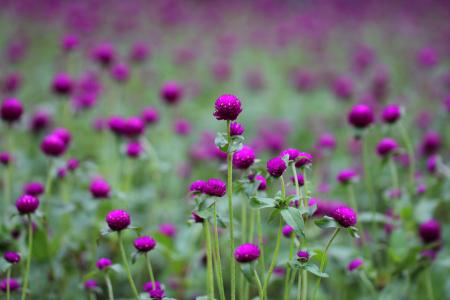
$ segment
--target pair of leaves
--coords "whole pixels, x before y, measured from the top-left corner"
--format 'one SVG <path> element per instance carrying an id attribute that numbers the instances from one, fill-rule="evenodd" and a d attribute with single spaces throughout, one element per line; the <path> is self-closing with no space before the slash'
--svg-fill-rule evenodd
<path id="1" fill-rule="evenodd" d="M 312 263 L 308 262 L 303 263 L 297 260 L 292 260 L 294 261 L 289 262 L 290 267 L 294 269 L 301 270 L 305 270 L 312 274 L 313 274 L 318 277 L 324 278 L 328 278 L 329 276 L 327 273 L 323 272 L 321 272 L 318 266 Z"/>
<path id="2" fill-rule="evenodd" d="M 335 228 L 346 229 L 352 237 L 357 238 L 359 238 L 358 230 L 356 227 L 352 226 L 345 228 L 342 226 L 335 220 L 331 217 L 327 216 L 325 216 L 321 218 L 316 220 L 315 223 L 317 226 L 323 229 L 330 228 Z"/>
<path id="3" fill-rule="evenodd" d="M 227 135 L 227 133 L 221 132 L 219 132 L 216 137 L 215 140 L 215 144 L 218 148 L 224 152 L 231 153 L 241 150 L 243 146 L 244 137 L 240 135 L 231 137 L 231 142 L 229 146 Z"/>
<path id="4" fill-rule="evenodd" d="M 305 236 L 303 231 L 304 227 L 304 221 L 299 209 L 292 207 L 288 207 L 280 210 L 281 215 L 287 224 L 293 228 L 295 233 L 299 236 Z"/>

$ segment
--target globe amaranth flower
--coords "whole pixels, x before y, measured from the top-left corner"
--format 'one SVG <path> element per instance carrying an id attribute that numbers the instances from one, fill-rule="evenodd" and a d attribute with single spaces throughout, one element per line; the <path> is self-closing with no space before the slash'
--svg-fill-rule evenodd
<path id="1" fill-rule="evenodd" d="M 136 250 L 137 250 L 140 252 L 148 252 L 152 250 L 156 247 L 156 242 L 152 237 L 148 236 L 143 236 L 136 238 L 133 243 Z"/>
<path id="2" fill-rule="evenodd" d="M 98 62 L 98 63 L 104 67 L 108 67 L 109 66 L 113 63 L 116 58 L 116 51 L 113 45 L 108 43 L 100 43 L 93 49 L 92 54 L 93 59 Z"/>
<path id="3" fill-rule="evenodd" d="M 25 184 L 23 188 L 23 189 L 24 194 L 26 194 L 34 196 L 39 196 L 43 194 L 44 192 L 44 185 L 40 182 L 30 182 L 26 184 Z"/>
<path id="4" fill-rule="evenodd" d="M 131 137 L 135 137 L 139 136 L 144 133 L 145 129 L 145 127 L 144 123 L 141 118 L 137 117 L 130 117 L 125 121 L 123 129 L 123 133 L 128 136 Z"/>
<path id="5" fill-rule="evenodd" d="M 111 70 L 111 76 L 118 82 L 127 82 L 130 76 L 130 70 L 128 66 L 126 64 L 122 63 L 117 63 L 119 64 L 114 65 Z"/>
<path id="6" fill-rule="evenodd" d="M 427 158 L 426 165 L 427 171 L 431 174 L 435 174 L 438 168 L 438 156 L 436 155 L 431 155 L 431 156 Z"/>
<path id="7" fill-rule="evenodd" d="M 30 214 L 35 212 L 39 206 L 40 203 L 38 198 L 30 195 L 22 195 L 16 200 L 16 204 L 15 204 L 17 209 L 20 214 Z"/>
<path id="8" fill-rule="evenodd" d="M 176 120 L 173 126 L 174 132 L 178 135 L 182 136 L 186 136 L 190 134 L 192 130 L 192 128 L 191 124 L 188 120 L 184 119 L 179 119 L 177 120 Z"/>
<path id="9" fill-rule="evenodd" d="M 267 181 L 265 177 L 261 175 L 256 175 L 254 179 L 255 181 L 259 181 L 259 183 L 258 190 L 261 191 L 265 190 L 267 186 Z"/>
<path id="10" fill-rule="evenodd" d="M 382 112 L 382 120 L 386 123 L 391 124 L 395 123 L 400 119 L 402 114 L 400 106 L 396 104 L 391 104 L 387 106 L 386 106 Z"/>
<path id="11" fill-rule="evenodd" d="M 304 152 L 299 152 L 295 165 L 297 168 L 301 168 L 312 163 L 313 157 L 310 153 Z"/>
<path id="12" fill-rule="evenodd" d="M 260 255 L 260 250 L 258 246 L 250 243 L 246 243 L 239 246 L 235 248 L 234 255 L 235 259 L 240 263 L 248 263 L 254 261 L 258 259 Z"/>
<path id="13" fill-rule="evenodd" d="M 424 243 L 431 243 L 439 241 L 441 238 L 441 227 L 440 223 L 436 220 L 432 219 L 429 220 L 424 222 L 420 224 L 419 229 L 419 234 L 421 238 Z"/>
<path id="14" fill-rule="evenodd" d="M 177 232 L 176 228 L 173 224 L 167 223 L 162 223 L 164 224 L 160 224 L 159 228 L 159 232 L 164 235 L 172 238 L 173 236 L 174 238 Z"/>
<path id="15" fill-rule="evenodd" d="M 66 177 L 67 173 L 67 169 L 64 167 L 60 167 L 59 169 L 58 167 L 56 174 L 57 174 L 57 178 L 60 179 L 64 179 Z"/>
<path id="16" fill-rule="evenodd" d="M 355 212 L 352 208 L 344 206 L 343 206 L 336 208 L 332 214 L 332 216 L 341 226 L 345 228 L 353 226 L 357 223 L 357 216 Z"/>
<path id="17" fill-rule="evenodd" d="M 108 258 L 101 258 L 97 260 L 96 265 L 97 269 L 101 270 L 105 270 L 106 269 L 112 265 L 112 261 Z"/>
<path id="18" fill-rule="evenodd" d="M 439 133 L 433 131 L 429 131 L 423 136 L 421 144 L 421 150 L 423 154 L 428 155 L 435 154 L 441 148 L 442 142 Z"/>
<path id="19" fill-rule="evenodd" d="M 183 90 L 181 86 L 178 82 L 174 81 L 167 81 L 169 82 L 165 82 L 161 88 L 160 92 L 160 96 L 162 100 L 166 103 L 170 105 L 173 105 L 178 103 L 182 100 L 183 94 Z"/>
<path id="20" fill-rule="evenodd" d="M 282 229 L 282 234 L 287 238 L 289 238 L 293 236 L 294 228 L 289 225 L 285 225 Z"/>
<path id="21" fill-rule="evenodd" d="M 355 170 L 351 169 L 345 169 L 341 171 L 340 171 L 337 177 L 338 182 L 342 183 L 343 184 L 347 184 L 355 180 L 358 176 L 357 172 Z"/>
<path id="22" fill-rule="evenodd" d="M 431 47 L 424 47 L 418 51 L 416 55 L 416 59 L 418 64 L 425 69 L 430 69 L 437 65 L 439 61 L 439 57 L 435 49 Z"/>
<path id="23" fill-rule="evenodd" d="M 355 270 L 356 269 L 357 269 L 363 265 L 363 260 L 360 258 L 358 258 L 353 260 L 348 264 L 347 268 L 349 272 L 350 270 L 350 272 Z"/>
<path id="24" fill-rule="evenodd" d="M 8 279 L 4 279 L 0 281 L 0 290 L 3 292 L 7 292 L 9 285 L 9 291 L 12 292 L 13 292 L 19 289 L 20 288 L 20 284 L 18 280 L 14 278 L 10 278 Z"/>
<path id="25" fill-rule="evenodd" d="M 378 155 L 382 157 L 386 157 L 391 154 L 398 148 L 398 144 L 397 143 L 394 139 L 390 138 L 383 138 L 378 144 L 376 150 Z"/>
<path id="26" fill-rule="evenodd" d="M 58 137 L 63 141 L 65 146 L 67 147 L 69 146 L 72 139 L 71 133 L 65 128 L 59 127 L 60 128 L 56 128 L 52 131 L 52 135 L 56 135 Z"/>
<path id="27" fill-rule="evenodd" d="M 11 124 L 15 122 L 19 121 L 24 111 L 22 103 L 17 99 L 13 98 L 8 98 L 3 101 L 0 108 L 0 116 L 2 120 L 6 122 Z"/>
<path id="28" fill-rule="evenodd" d="M 90 190 L 92 197 L 96 199 L 109 198 L 110 194 L 110 187 L 108 183 L 108 182 L 101 178 L 96 178 L 91 181 L 90 186 Z"/>
<path id="29" fill-rule="evenodd" d="M 336 148 L 336 140 L 334 136 L 330 133 L 324 133 L 320 135 L 316 144 L 316 147 L 319 149 L 325 149 L 332 150 Z"/>
<path id="30" fill-rule="evenodd" d="M 241 149 L 235 152 L 234 153 L 232 158 L 233 166 L 238 169 L 247 169 L 254 163 L 255 159 L 255 153 L 252 148 L 246 145 L 244 145 Z"/>
<path id="31" fill-rule="evenodd" d="M 48 112 L 43 110 L 40 110 L 35 112 L 31 118 L 29 123 L 29 127 L 32 132 L 37 133 L 41 132 L 50 127 L 53 122 L 52 117 Z"/>
<path id="32" fill-rule="evenodd" d="M 151 54 L 150 47 L 144 42 L 135 42 L 132 46 L 129 54 L 129 58 L 132 62 L 137 63 L 141 63 L 145 61 L 149 56 Z"/>
<path id="33" fill-rule="evenodd" d="M 64 36 L 61 41 L 61 48 L 66 52 L 70 52 L 74 50 L 79 44 L 79 40 L 77 36 L 72 34 L 70 34 L 65 36 Z"/>
<path id="34" fill-rule="evenodd" d="M 127 144 L 126 152 L 127 156 L 131 158 L 135 158 L 139 157 L 142 153 L 143 152 L 143 148 L 141 144 L 140 143 L 135 141 L 132 141 Z"/>
<path id="35" fill-rule="evenodd" d="M 210 196 L 212 196 L 221 197 L 225 195 L 227 190 L 226 184 L 222 180 L 214 178 L 210 178 L 212 179 L 207 180 L 203 190 L 204 193 Z"/>
<path id="36" fill-rule="evenodd" d="M 57 157 L 62 155 L 66 151 L 66 147 L 64 141 L 58 136 L 54 134 L 53 134 L 46 136 L 43 140 L 40 147 L 43 153 L 47 155 L 48 156 Z"/>
<path id="37" fill-rule="evenodd" d="M 279 157 L 275 157 L 268 161 L 266 167 L 267 165 L 267 170 L 269 174 L 273 177 L 277 178 L 283 175 L 283 174 L 287 167 L 286 163 L 283 159 Z"/>
<path id="38" fill-rule="evenodd" d="M 243 134 L 245 130 L 244 126 L 241 124 L 237 122 L 231 122 L 230 125 L 230 135 L 233 136 L 238 136 Z"/>
<path id="39" fill-rule="evenodd" d="M 156 299 L 159 300 L 163 298 L 165 292 L 163 287 L 161 283 L 157 281 L 154 282 L 148 282 L 143 285 L 143 291 L 149 293 L 149 294 L 152 299 Z"/>
<path id="40" fill-rule="evenodd" d="M 192 182 L 189 188 L 189 191 L 195 194 L 199 193 L 199 194 L 203 193 L 206 183 L 206 181 L 202 180 L 197 180 L 193 182 Z"/>
<path id="41" fill-rule="evenodd" d="M 152 107 L 147 107 L 143 109 L 141 113 L 141 117 L 145 124 L 148 125 L 154 124 L 158 122 L 160 118 L 159 113 L 159 112 L 156 108 Z"/>
<path id="42" fill-rule="evenodd" d="M 238 97 L 234 95 L 228 94 L 224 94 L 219 97 L 215 102 L 215 110 L 213 114 L 217 120 L 223 120 L 232 121 L 236 120 L 239 115 L 242 111 L 241 103 Z"/>
<path id="43" fill-rule="evenodd" d="M 72 172 L 76 170 L 79 166 L 79 161 L 75 158 L 72 158 L 68 159 L 68 160 L 66 164 L 67 170 L 72 171 Z"/>
<path id="44" fill-rule="evenodd" d="M 307 262 L 309 260 L 310 256 L 309 252 L 305 250 L 301 250 L 297 252 L 297 259 L 301 262 Z"/>
<path id="45" fill-rule="evenodd" d="M 345 76 L 341 76 L 336 79 L 333 84 L 332 88 L 335 95 L 338 99 L 344 100 L 348 100 L 352 98 L 354 91 L 354 87 L 353 82 L 350 78 Z"/>
<path id="46" fill-rule="evenodd" d="M 114 231 L 120 231 L 125 229 L 130 225 L 131 221 L 130 215 L 125 211 L 121 210 L 114 210 L 110 212 L 109 212 L 106 217 L 106 221 L 110 229 Z"/>
<path id="47" fill-rule="evenodd" d="M 374 115 L 373 111 L 369 106 L 362 104 L 357 104 L 352 107 L 348 115 L 348 122 L 356 128 L 361 129 L 368 127 L 370 125 L 374 122 Z"/>
<path id="48" fill-rule="evenodd" d="M 6 252 L 5 252 L 3 256 L 6 261 L 13 264 L 16 264 L 20 262 L 21 258 L 20 254 L 18 252 L 8 251 Z"/>
<path id="49" fill-rule="evenodd" d="M 22 77 L 20 73 L 14 72 L 6 75 L 4 79 L 0 88 L 4 93 L 11 94 L 17 92 L 20 88 L 22 84 Z"/>
<path id="50" fill-rule="evenodd" d="M 63 95 L 65 96 L 71 94 L 74 85 L 72 80 L 70 76 L 68 74 L 64 73 L 59 73 L 54 76 L 52 84 L 52 88 L 53 92 L 59 95 Z"/>
<path id="51" fill-rule="evenodd" d="M 299 173 L 298 175 L 297 173 L 297 180 L 296 180 L 299 186 L 303 186 L 304 184 L 304 178 L 303 174 Z M 290 179 L 293 184 L 295 184 L 295 178 L 293 175 Z"/>
<path id="52" fill-rule="evenodd" d="M 0 162 L 1 164 L 7 166 L 5 165 L 9 165 L 12 160 L 12 157 L 9 152 L 0 152 Z"/>
<path id="53" fill-rule="evenodd" d="M 288 156 L 288 160 L 291 162 L 295 162 L 299 156 L 300 152 L 299 150 L 292 148 L 290 148 L 285 150 L 280 153 L 280 157 Z"/>
<path id="54" fill-rule="evenodd" d="M 115 134 L 118 135 L 124 135 L 126 131 L 125 129 L 126 123 L 126 119 L 120 116 L 111 116 L 108 120 L 108 126 L 111 131 Z"/>
<path id="55" fill-rule="evenodd" d="M 98 288 L 98 285 L 96 281 L 97 280 L 91 279 L 84 281 L 84 288 L 87 290 L 92 290 Z"/>

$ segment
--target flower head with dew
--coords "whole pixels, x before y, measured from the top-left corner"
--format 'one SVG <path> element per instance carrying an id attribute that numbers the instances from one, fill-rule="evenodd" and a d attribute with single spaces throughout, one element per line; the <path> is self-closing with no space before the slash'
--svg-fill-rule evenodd
<path id="1" fill-rule="evenodd" d="M 364 104 L 358 104 L 353 106 L 348 114 L 348 122 L 353 126 L 356 128 L 361 129 L 365 128 L 372 124 L 374 121 L 374 114 L 372 109 L 368 106 Z"/>
<path id="2" fill-rule="evenodd" d="M 237 262 L 242 263 L 247 263 L 252 262 L 258 259 L 260 255 L 260 250 L 258 246 L 254 244 L 248 243 L 237 246 L 234 252 L 234 256 Z"/>
<path id="3" fill-rule="evenodd" d="M 16 207 L 17 209 L 20 214 L 31 214 L 35 212 L 39 206 L 40 203 L 38 198 L 30 195 L 21 195 L 16 201 Z"/>
<path id="4" fill-rule="evenodd" d="M 223 120 L 232 121 L 236 120 L 239 115 L 242 111 L 241 103 L 238 97 L 234 95 L 228 94 L 224 94 L 219 97 L 215 102 L 215 110 L 213 114 L 217 120 Z"/>
<path id="5" fill-rule="evenodd" d="M 341 226 L 345 228 L 350 227 L 356 225 L 357 221 L 357 215 L 355 211 L 352 208 L 344 206 L 343 206 L 336 208 L 332 214 L 332 216 Z"/>
<path id="6" fill-rule="evenodd" d="M 268 161 L 267 160 L 267 165 L 266 165 L 268 173 L 273 177 L 277 178 L 283 175 L 283 174 L 287 167 L 286 163 L 283 159 L 279 157 L 275 157 Z"/>
<path id="7" fill-rule="evenodd" d="M 133 243 L 134 246 L 137 251 L 142 252 L 148 252 L 154 249 L 155 248 L 157 243 L 156 242 L 152 237 L 148 236 L 142 236 L 137 238 L 136 238 Z"/>
<path id="8" fill-rule="evenodd" d="M 244 144 L 243 148 L 233 153 L 232 162 L 234 167 L 238 169 L 248 169 L 254 162 L 256 157 L 255 154 L 254 150 L 250 147 Z"/>
<path id="9" fill-rule="evenodd" d="M 207 180 L 203 190 L 204 193 L 210 196 L 221 197 L 225 195 L 227 190 L 226 183 L 219 179 L 214 178 L 210 178 L 212 179 Z"/>
<path id="10" fill-rule="evenodd" d="M 92 197 L 96 199 L 100 199 L 109 198 L 110 194 L 110 187 L 108 183 L 108 182 L 101 178 L 96 178 L 91 181 L 90 186 L 90 190 Z"/>
<path id="11" fill-rule="evenodd" d="M 126 229 L 130 225 L 131 221 L 130 215 L 125 211 L 123 210 L 114 210 L 110 212 L 109 212 L 106 217 L 106 221 L 109 227 L 112 231 L 120 231 Z"/>
<path id="12" fill-rule="evenodd" d="M 0 107 L 0 116 L 3 121 L 10 124 L 14 123 L 19 121 L 23 113 L 24 109 L 22 104 L 20 100 L 13 98 L 6 98 L 2 103 Z"/>

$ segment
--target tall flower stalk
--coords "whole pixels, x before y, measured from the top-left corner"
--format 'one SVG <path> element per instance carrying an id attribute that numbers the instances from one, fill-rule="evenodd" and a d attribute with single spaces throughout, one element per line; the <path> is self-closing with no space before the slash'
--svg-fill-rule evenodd
<path id="1" fill-rule="evenodd" d="M 136 286 L 132 277 L 126 253 L 124 248 L 123 243 L 121 231 L 117 231 L 119 245 L 122 258 L 125 268 L 130 286 L 131 286 L 134 296 L 136 300 L 139 300 L 139 294 L 137 290 Z"/>

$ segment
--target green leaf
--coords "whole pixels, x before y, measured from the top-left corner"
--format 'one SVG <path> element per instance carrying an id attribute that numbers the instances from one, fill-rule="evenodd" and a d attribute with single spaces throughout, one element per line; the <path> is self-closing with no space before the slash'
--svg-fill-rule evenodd
<path id="1" fill-rule="evenodd" d="M 276 203 L 274 199 L 270 198 L 262 197 L 252 197 L 250 200 L 250 206 L 253 208 L 259 209 L 266 208 L 275 207 Z"/>
<path id="2" fill-rule="evenodd" d="M 358 229 L 356 227 L 352 226 L 350 227 L 347 228 L 347 229 L 350 234 L 353 238 L 358 238 L 360 237 L 358 233 Z"/>
<path id="3" fill-rule="evenodd" d="M 113 232 L 112 230 L 108 228 L 105 228 L 101 230 L 101 236 L 105 236 L 108 235 Z"/>
<path id="4" fill-rule="evenodd" d="M 309 272 L 319 277 L 323 278 L 327 278 L 330 276 L 327 273 L 321 272 L 318 266 L 314 264 L 310 263 L 309 263 L 305 265 L 305 269 Z"/>
<path id="5" fill-rule="evenodd" d="M 134 251 L 131 256 L 131 261 L 133 265 L 137 260 L 138 259 L 140 254 L 142 254 L 138 251 Z"/>
<path id="6" fill-rule="evenodd" d="M 358 222 L 369 223 L 375 222 L 378 223 L 387 223 L 392 222 L 384 214 L 368 212 L 365 212 L 358 214 Z"/>
<path id="7" fill-rule="evenodd" d="M 299 210 L 293 207 L 288 207 L 288 208 L 280 210 L 280 212 L 285 222 L 293 228 L 295 233 L 300 236 L 304 236 L 303 230 L 304 228 L 304 222 Z"/>
<path id="8" fill-rule="evenodd" d="M 114 264 L 110 266 L 109 269 L 110 269 L 117 273 L 124 273 L 123 267 L 119 264 Z"/>
<path id="9" fill-rule="evenodd" d="M 237 136 L 232 136 L 231 139 L 231 145 L 228 150 L 228 151 L 232 153 L 238 151 L 242 149 L 243 147 L 244 136 L 239 135 Z"/>
<path id="10" fill-rule="evenodd" d="M 0 273 L 2 273 L 8 270 L 8 269 L 13 265 L 4 259 L 2 257 L 0 260 Z"/>
<path id="11" fill-rule="evenodd" d="M 254 262 L 252 263 L 245 263 L 239 264 L 241 271 L 244 275 L 246 279 L 249 283 L 252 283 L 254 274 L 255 263 Z"/>
<path id="12" fill-rule="evenodd" d="M 334 219 L 328 216 L 325 216 L 321 218 L 316 220 L 315 223 L 318 227 L 323 228 L 337 228 L 341 227 Z"/>
<path id="13" fill-rule="evenodd" d="M 92 278 L 96 276 L 98 272 L 98 270 L 93 270 L 95 271 L 92 271 L 83 276 L 83 281 L 85 281 Z"/>
<path id="14" fill-rule="evenodd" d="M 224 152 L 227 152 L 228 150 L 228 146 L 227 133 L 219 132 L 216 137 L 214 142 L 217 147 Z"/>

